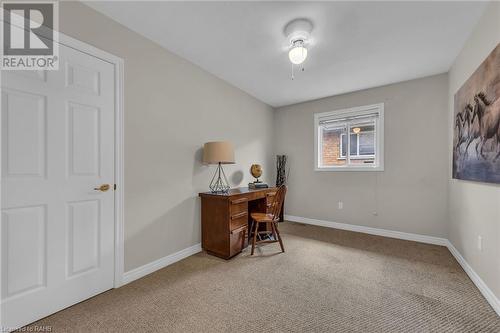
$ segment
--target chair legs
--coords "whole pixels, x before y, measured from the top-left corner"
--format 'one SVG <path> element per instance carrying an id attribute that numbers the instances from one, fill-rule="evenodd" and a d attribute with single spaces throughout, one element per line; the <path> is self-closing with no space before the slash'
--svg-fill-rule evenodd
<path id="1" fill-rule="evenodd" d="M 276 222 L 270 222 L 271 226 L 271 228 L 275 241 L 277 240 L 279 242 L 282 252 L 285 252 L 282 240 L 277 226 Z M 255 246 L 257 242 L 256 239 L 258 232 L 258 227 L 259 223 L 255 221 L 254 220 L 252 226 L 254 230 L 253 231 L 252 245 L 251 254 L 252 255 L 254 254 Z"/>
<path id="2" fill-rule="evenodd" d="M 258 229 L 258 224 L 255 220 L 253 223 L 254 229 L 254 231 L 252 243 L 251 255 L 255 254 L 254 253 L 255 246 L 256 242 L 256 240 Z"/>
<path id="3" fill-rule="evenodd" d="M 274 229 L 275 234 L 277 234 L 278 239 L 282 252 L 285 252 L 282 240 L 278 229 L 277 224 L 278 223 L 274 222 L 272 224 L 273 231 Z"/>
<path id="4" fill-rule="evenodd" d="M 276 242 L 277 238 L 278 240 L 276 230 L 274 223 L 271 223 L 271 229 L 273 237 L 273 238 Z"/>

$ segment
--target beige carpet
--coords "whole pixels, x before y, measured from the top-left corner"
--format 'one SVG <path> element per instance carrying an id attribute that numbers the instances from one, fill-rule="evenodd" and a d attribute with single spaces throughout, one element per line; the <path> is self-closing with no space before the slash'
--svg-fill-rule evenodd
<path id="1" fill-rule="evenodd" d="M 500 319 L 488 304 L 446 248 L 442 247 L 287 222 L 281 225 L 286 250 L 284 254 L 279 253 L 277 244 L 267 244 L 257 251 L 257 255 L 250 257 L 248 249 L 232 260 L 226 261 L 200 253 L 118 289 L 107 292 L 37 322 L 38 326 L 50 325 L 53 332 L 260 332 L 267 331 L 290 332 L 500 332 Z"/>

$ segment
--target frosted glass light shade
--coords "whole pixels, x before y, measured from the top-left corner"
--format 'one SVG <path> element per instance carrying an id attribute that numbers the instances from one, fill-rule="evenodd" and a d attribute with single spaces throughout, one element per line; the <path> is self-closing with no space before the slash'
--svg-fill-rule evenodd
<path id="1" fill-rule="evenodd" d="M 290 49 L 289 54 L 289 58 L 292 63 L 296 65 L 303 63 L 307 57 L 307 48 L 306 48 L 302 46 L 297 46 Z"/>

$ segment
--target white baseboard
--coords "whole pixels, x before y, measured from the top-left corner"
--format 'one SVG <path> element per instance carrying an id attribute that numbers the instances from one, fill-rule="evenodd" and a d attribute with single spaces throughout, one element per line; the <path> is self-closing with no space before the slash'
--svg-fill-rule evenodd
<path id="1" fill-rule="evenodd" d="M 174 263 L 201 251 L 201 242 L 190 247 L 184 249 L 177 252 L 154 261 L 139 267 L 126 272 L 123 275 L 123 285 L 127 284 L 135 280 L 145 276 Z"/>
<path id="2" fill-rule="evenodd" d="M 356 225 L 347 224 L 328 221 L 301 217 L 289 215 L 285 215 L 284 219 L 288 221 L 314 225 L 338 229 L 364 233 L 369 234 L 418 242 L 444 246 L 448 248 L 451 253 L 457 261 L 462 267 L 466 273 L 482 294 L 498 315 L 500 316 L 500 301 L 492 291 L 466 261 L 459 252 L 448 239 L 430 236 L 402 232 Z"/>
<path id="3" fill-rule="evenodd" d="M 447 246 L 449 250 L 476 286 L 489 303 L 500 317 L 500 300 L 496 296 L 486 284 L 467 262 L 460 253 L 453 245 L 449 240 Z"/>
<path id="4" fill-rule="evenodd" d="M 357 232 L 387 237 L 413 241 L 443 246 L 447 246 L 448 240 L 444 238 L 423 235 L 390 230 L 356 225 L 313 219 L 289 215 L 285 215 L 283 219 L 290 221 L 326 227 Z"/>

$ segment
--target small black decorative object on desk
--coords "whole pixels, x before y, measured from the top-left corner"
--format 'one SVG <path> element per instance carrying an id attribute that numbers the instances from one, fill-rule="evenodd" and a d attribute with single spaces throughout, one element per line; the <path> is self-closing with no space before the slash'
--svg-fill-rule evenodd
<path id="1" fill-rule="evenodd" d="M 250 172 L 255 179 L 256 177 L 256 179 L 253 183 L 249 183 L 249 188 L 251 189 L 255 189 L 268 188 L 269 186 L 258 179 L 262 176 L 262 174 L 263 170 L 261 165 L 257 164 L 253 164 L 250 169 Z"/>
<path id="2" fill-rule="evenodd" d="M 288 175 L 286 169 L 287 156 L 285 155 L 277 155 L 277 170 L 276 187 L 278 187 L 278 189 L 281 185 L 285 185 L 287 184 L 287 180 L 289 173 L 289 169 L 288 171 Z"/>
<path id="3" fill-rule="evenodd" d="M 287 182 L 289 174 L 289 170 L 288 168 L 288 173 L 286 169 L 287 156 L 285 155 L 277 155 L 276 168 L 277 166 L 276 181 L 276 187 L 280 188 L 279 187 L 287 184 Z M 284 204 L 283 202 L 283 206 L 280 212 L 280 221 L 281 223 L 284 219 Z"/>

